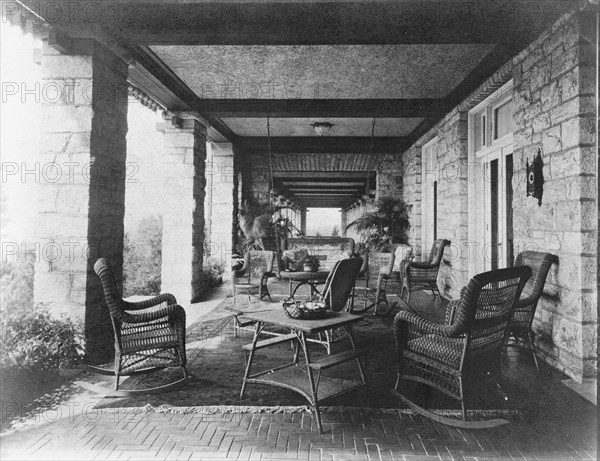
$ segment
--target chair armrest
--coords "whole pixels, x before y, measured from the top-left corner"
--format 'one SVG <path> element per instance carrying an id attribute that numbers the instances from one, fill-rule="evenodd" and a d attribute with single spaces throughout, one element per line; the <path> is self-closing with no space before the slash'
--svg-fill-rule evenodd
<path id="1" fill-rule="evenodd" d="M 177 304 L 175 296 L 169 293 L 164 293 L 152 298 L 137 302 L 131 302 L 123 300 L 124 306 L 125 311 L 131 311 L 145 309 L 159 305 L 166 302 L 168 306 Z"/>
<path id="2" fill-rule="evenodd" d="M 177 304 L 173 304 L 165 307 L 142 312 L 125 312 L 123 320 L 123 324 L 137 324 L 146 323 L 165 318 L 169 318 L 172 322 L 182 321 L 185 325 L 185 311 L 183 307 Z"/>
<path id="3" fill-rule="evenodd" d="M 418 262 L 414 262 L 412 261 L 407 263 L 405 267 L 405 272 L 406 270 L 407 274 L 410 268 L 421 269 L 433 269 L 439 267 L 439 265 L 435 263 Z"/>
<path id="4" fill-rule="evenodd" d="M 439 324 L 426 319 L 413 312 L 406 310 L 400 310 L 396 315 L 394 319 L 394 328 L 397 330 L 401 323 L 406 323 L 419 333 L 424 334 L 434 334 L 447 337 L 453 337 L 456 335 L 452 335 L 452 329 L 448 326 Z"/>
<path id="5" fill-rule="evenodd" d="M 531 296 L 524 297 L 518 300 L 515 310 L 529 310 L 533 308 L 531 307 L 535 307 L 539 299 L 539 297 L 535 295 L 529 295 Z"/>

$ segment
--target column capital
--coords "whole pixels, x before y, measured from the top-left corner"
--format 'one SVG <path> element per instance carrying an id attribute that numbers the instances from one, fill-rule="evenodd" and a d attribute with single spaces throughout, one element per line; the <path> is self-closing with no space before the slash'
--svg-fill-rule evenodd
<path id="1" fill-rule="evenodd" d="M 198 112 L 167 112 L 162 114 L 165 122 L 157 124 L 157 131 L 173 131 L 180 130 L 189 131 L 206 136 L 206 133 L 208 124 L 204 118 Z"/>

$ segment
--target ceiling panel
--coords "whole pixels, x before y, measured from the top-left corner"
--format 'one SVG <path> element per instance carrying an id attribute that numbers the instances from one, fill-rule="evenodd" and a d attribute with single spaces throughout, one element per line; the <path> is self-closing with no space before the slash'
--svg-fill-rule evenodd
<path id="1" fill-rule="evenodd" d="M 154 46 L 150 47 L 167 66 L 171 69 L 202 99 L 308 99 L 331 98 L 335 99 L 422 98 L 441 98 L 449 94 L 495 46 L 488 44 L 462 44 L 456 45 L 365 45 L 237 46 Z"/>
<path id="2" fill-rule="evenodd" d="M 325 136 L 359 136 L 366 137 L 371 136 L 373 119 L 368 118 L 276 118 L 269 121 L 270 125 L 271 136 L 315 136 L 316 134 L 311 123 L 327 121 L 335 125 Z M 375 136 L 407 136 L 425 119 L 421 118 L 383 118 L 375 120 Z M 267 120 L 256 118 L 220 118 L 234 133 L 240 136 L 267 136 Z"/>

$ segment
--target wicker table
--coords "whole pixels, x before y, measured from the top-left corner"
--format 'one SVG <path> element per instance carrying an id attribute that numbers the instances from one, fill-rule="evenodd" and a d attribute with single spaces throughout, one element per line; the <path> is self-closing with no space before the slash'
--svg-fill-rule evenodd
<path id="1" fill-rule="evenodd" d="M 329 275 L 329 271 L 286 271 L 280 271 L 281 278 L 289 280 L 289 297 L 293 297 L 300 286 L 307 284 L 311 287 L 311 299 L 315 293 L 321 294 L 317 288 L 318 283 L 324 283 Z M 294 288 L 294 282 L 296 285 Z"/>
<path id="2" fill-rule="evenodd" d="M 253 343 L 243 346 L 248 353 L 240 397 L 243 398 L 248 383 L 255 383 L 273 385 L 290 389 L 304 396 L 314 408 L 319 432 L 323 431 L 319 407 L 320 402 L 365 385 L 365 376 L 359 356 L 366 352 L 356 348 L 351 325 L 361 320 L 362 316 L 341 312 L 328 312 L 326 318 L 315 320 L 302 320 L 289 318 L 280 306 L 274 308 L 272 304 L 262 303 L 265 308 L 244 312 L 244 316 L 256 322 Z M 312 361 L 308 349 L 306 336 L 340 327 L 345 328 L 351 343 L 350 349 Z M 295 346 L 292 361 L 267 371 L 250 374 L 256 350 L 288 341 L 293 341 Z M 360 380 L 353 380 L 334 378 L 320 375 L 322 371 L 328 368 L 352 360 L 356 360 Z M 265 325 L 274 325 L 290 329 L 290 334 L 259 341 L 259 337 Z M 299 352 L 301 348 L 305 359 L 303 364 L 299 362 Z"/>

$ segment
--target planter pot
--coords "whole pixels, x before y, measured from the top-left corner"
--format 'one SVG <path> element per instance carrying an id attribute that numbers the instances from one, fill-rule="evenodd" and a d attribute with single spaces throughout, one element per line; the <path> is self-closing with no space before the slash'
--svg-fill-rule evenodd
<path id="1" fill-rule="evenodd" d="M 319 269 L 315 267 L 310 265 L 304 265 L 304 271 L 309 272 L 315 272 Z"/>

